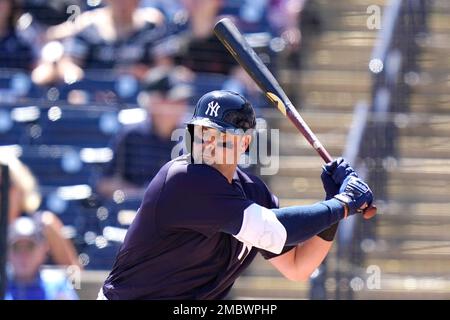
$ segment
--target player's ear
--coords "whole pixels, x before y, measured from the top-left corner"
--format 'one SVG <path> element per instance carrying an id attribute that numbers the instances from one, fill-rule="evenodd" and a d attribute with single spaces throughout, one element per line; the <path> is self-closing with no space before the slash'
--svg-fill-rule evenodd
<path id="1" fill-rule="evenodd" d="M 250 135 L 244 135 L 241 141 L 241 146 L 240 144 L 241 149 L 241 152 L 246 152 L 248 149 L 250 145 L 252 138 L 252 136 Z"/>

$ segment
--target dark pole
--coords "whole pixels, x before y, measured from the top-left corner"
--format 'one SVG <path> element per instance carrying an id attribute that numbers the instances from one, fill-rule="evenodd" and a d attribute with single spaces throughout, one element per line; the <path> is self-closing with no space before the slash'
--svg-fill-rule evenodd
<path id="1" fill-rule="evenodd" d="M 0 198 L 0 300 L 3 300 L 5 296 L 6 284 L 6 273 L 7 251 L 7 237 L 8 217 L 9 195 L 9 188 L 10 184 L 9 169 L 7 165 L 2 165 L 0 175 L 1 173 Z"/>

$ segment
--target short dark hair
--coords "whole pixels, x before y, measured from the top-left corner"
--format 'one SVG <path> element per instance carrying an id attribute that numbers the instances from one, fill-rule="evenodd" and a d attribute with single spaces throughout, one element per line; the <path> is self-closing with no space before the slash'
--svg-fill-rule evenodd
<path id="1" fill-rule="evenodd" d="M 226 113 L 223 120 L 228 123 L 232 123 L 238 128 L 242 129 L 245 131 L 250 129 L 254 129 L 256 125 L 256 119 L 254 110 L 248 101 L 241 110 L 231 110 Z"/>

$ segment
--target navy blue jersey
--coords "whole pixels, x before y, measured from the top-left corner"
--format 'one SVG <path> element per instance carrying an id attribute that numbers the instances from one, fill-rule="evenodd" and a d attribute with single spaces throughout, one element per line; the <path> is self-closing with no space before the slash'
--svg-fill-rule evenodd
<path id="1" fill-rule="evenodd" d="M 225 297 L 236 279 L 248 266 L 259 250 L 267 259 L 276 255 L 263 250 L 246 246 L 230 234 L 225 232 L 232 225 L 241 225 L 244 210 L 254 203 L 269 208 L 278 208 L 278 201 L 261 180 L 238 169 L 231 184 L 217 169 L 205 164 L 189 164 L 187 156 L 182 156 L 165 164 L 149 185 L 138 213 L 128 232 L 112 270 L 103 287 L 103 292 L 108 299 L 220 299 Z M 285 247 L 284 253 L 291 248 Z"/>

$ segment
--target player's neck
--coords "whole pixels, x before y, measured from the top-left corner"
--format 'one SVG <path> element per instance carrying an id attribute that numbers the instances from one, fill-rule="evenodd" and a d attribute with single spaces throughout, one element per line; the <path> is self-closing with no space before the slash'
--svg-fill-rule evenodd
<path id="1" fill-rule="evenodd" d="M 229 183 L 232 183 L 233 178 L 235 174 L 237 168 L 237 164 L 212 164 L 212 166 L 224 175 L 226 179 L 227 179 Z"/>

